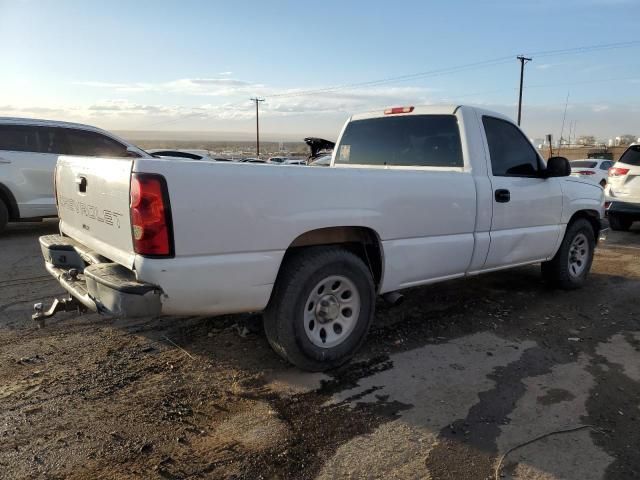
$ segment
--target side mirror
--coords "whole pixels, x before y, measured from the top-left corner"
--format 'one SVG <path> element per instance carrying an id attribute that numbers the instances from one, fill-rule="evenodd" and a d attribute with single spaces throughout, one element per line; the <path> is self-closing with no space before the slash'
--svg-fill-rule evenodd
<path id="1" fill-rule="evenodd" d="M 555 156 L 548 159 L 547 163 L 547 167 L 544 173 L 545 178 L 570 176 L 571 172 L 571 168 L 568 159 L 564 157 Z"/>

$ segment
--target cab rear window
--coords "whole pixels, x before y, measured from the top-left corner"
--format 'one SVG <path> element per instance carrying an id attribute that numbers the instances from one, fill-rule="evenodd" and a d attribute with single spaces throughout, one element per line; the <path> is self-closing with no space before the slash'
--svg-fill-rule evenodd
<path id="1" fill-rule="evenodd" d="M 629 147 L 623 154 L 620 158 L 619 162 L 635 166 L 640 166 L 640 145 L 635 145 Z"/>
<path id="2" fill-rule="evenodd" d="M 463 162 L 460 135 L 457 119 L 454 115 L 404 115 L 395 117 L 385 117 L 351 121 L 347 126 L 337 149 L 335 164 L 352 165 L 427 167 L 463 167 Z"/>

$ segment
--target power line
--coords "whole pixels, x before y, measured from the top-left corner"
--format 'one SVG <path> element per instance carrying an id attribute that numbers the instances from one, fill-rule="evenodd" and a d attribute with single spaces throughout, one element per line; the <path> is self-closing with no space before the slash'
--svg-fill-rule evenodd
<path id="1" fill-rule="evenodd" d="M 410 74 L 362 82 L 357 82 L 316 89 L 291 92 L 286 92 L 267 95 L 268 98 L 279 98 L 303 96 L 311 95 L 319 93 L 325 93 L 348 89 L 381 85 L 389 83 L 400 82 L 421 78 L 460 72 L 472 69 L 503 64 L 510 62 L 513 56 L 507 56 L 483 61 L 441 69 Z"/>
<path id="2" fill-rule="evenodd" d="M 562 49 L 551 50 L 535 52 L 530 52 L 530 55 L 538 57 L 558 56 L 570 54 L 588 53 L 594 51 L 606 50 L 632 47 L 640 44 L 640 40 L 631 40 L 633 41 L 620 42 L 604 44 L 600 44 Z"/>
<path id="3" fill-rule="evenodd" d="M 507 56 L 440 69 L 403 75 L 384 78 L 376 80 L 350 83 L 328 87 L 299 91 L 278 93 L 265 96 L 269 98 L 279 98 L 303 96 L 332 92 L 341 90 L 382 85 L 384 84 L 402 82 L 415 79 L 461 72 L 467 70 L 503 64 L 510 62 L 514 55 Z M 587 53 L 595 51 L 630 47 L 640 45 L 640 40 L 574 47 L 565 49 L 559 49 L 533 52 L 529 54 L 530 56 L 543 57 L 548 57 L 575 54 Z"/>
<path id="4" fill-rule="evenodd" d="M 573 86 L 587 84 L 617 82 L 631 80 L 640 81 L 640 77 L 637 75 L 626 77 L 617 77 L 602 79 L 591 80 L 572 82 L 559 82 L 528 85 L 524 86 L 524 90 L 562 86 Z M 504 88 L 500 89 L 488 90 L 451 96 L 457 99 L 461 98 L 472 97 L 478 95 L 483 95 L 517 91 L 517 88 Z"/>
<path id="5" fill-rule="evenodd" d="M 364 87 L 369 87 L 408 81 L 422 78 L 459 73 L 475 69 L 506 64 L 512 61 L 513 55 L 491 59 L 439 69 L 402 75 L 367 81 L 349 83 L 328 87 L 290 92 L 283 92 L 265 96 L 269 98 L 286 98 L 313 95 L 323 93 L 327 93 Z M 582 46 L 562 49 L 535 51 L 528 54 L 541 58 L 587 53 L 598 51 L 630 47 L 640 45 L 640 39 L 630 41 Z M 173 123 L 201 115 L 206 115 L 206 112 L 193 112 L 193 113 L 149 125 L 148 127 Z M 500 93 L 505 89 L 461 95 L 457 98 L 489 93 Z M 542 85 L 530 85 L 526 88 L 539 88 L 564 84 L 544 84 Z M 605 80 L 588 81 L 569 83 L 569 85 L 604 82 Z M 241 102 L 236 104 L 226 105 L 224 109 L 231 109 L 246 103 Z M 614 81 L 619 79 L 610 79 Z"/>

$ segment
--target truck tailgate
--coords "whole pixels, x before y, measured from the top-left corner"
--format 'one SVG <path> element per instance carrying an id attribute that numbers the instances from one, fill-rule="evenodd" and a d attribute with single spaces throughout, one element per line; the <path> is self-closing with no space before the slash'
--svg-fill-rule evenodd
<path id="1" fill-rule="evenodd" d="M 56 171 L 56 187 L 61 231 L 96 252 L 128 268 L 132 268 L 135 256 L 131 231 L 129 208 L 130 200 L 130 181 L 133 162 L 132 158 L 98 158 L 62 156 L 58 159 Z"/>

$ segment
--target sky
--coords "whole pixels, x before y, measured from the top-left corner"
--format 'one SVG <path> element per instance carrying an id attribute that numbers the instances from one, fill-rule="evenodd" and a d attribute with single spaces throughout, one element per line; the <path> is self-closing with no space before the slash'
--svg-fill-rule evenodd
<path id="1" fill-rule="evenodd" d="M 38 117 L 87 123 L 111 130 L 206 132 L 218 138 L 245 136 L 249 140 L 255 132 L 255 106 L 249 99 L 255 96 L 266 99 L 260 106 L 261 136 L 274 140 L 290 140 L 312 135 L 335 139 L 346 119 L 353 113 L 395 106 L 445 103 L 478 105 L 516 117 L 520 67 L 516 55 L 523 54 L 534 58 L 526 64 L 522 127 L 532 139 L 546 135 L 594 135 L 602 139 L 628 133 L 640 136 L 640 34 L 636 25 L 640 14 L 640 0 L 416 0 L 228 1 L 0 0 L 0 116 Z"/>

